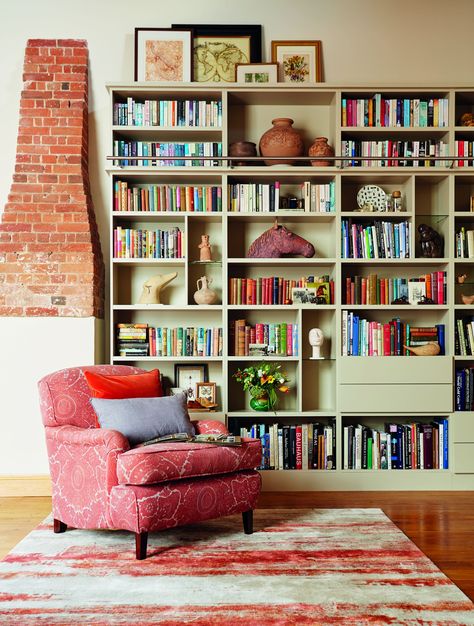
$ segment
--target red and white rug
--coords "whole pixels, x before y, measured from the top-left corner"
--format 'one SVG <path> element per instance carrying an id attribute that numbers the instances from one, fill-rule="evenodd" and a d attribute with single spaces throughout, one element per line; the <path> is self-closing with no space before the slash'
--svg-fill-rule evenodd
<path id="1" fill-rule="evenodd" d="M 0 564 L 0 624 L 11 626 L 45 625 L 50 626 L 175 625 L 190 624 L 194 626 L 345 625 L 474 625 L 474 605 L 379 509 L 300 510 L 267 510 L 255 512 L 254 535 L 243 535 L 240 515 L 150 535 L 148 557 L 145 561 L 135 561 L 133 535 L 125 532 L 68 530 L 65 534 L 53 535 L 50 519 L 46 521 L 26 537 Z"/>

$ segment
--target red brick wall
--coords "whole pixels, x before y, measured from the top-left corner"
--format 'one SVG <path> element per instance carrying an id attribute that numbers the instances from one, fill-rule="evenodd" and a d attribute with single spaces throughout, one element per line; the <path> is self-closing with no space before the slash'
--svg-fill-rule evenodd
<path id="1" fill-rule="evenodd" d="M 104 267 L 89 185 L 88 168 L 88 52 L 85 40 L 29 40 L 26 46 L 15 171 L 9 196 L 0 224 L 0 316 L 34 316 L 103 317 L 104 303 Z"/>

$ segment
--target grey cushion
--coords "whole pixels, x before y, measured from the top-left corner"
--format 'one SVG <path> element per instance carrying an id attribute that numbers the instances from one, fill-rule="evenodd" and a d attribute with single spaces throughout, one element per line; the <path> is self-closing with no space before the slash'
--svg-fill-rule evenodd
<path id="1" fill-rule="evenodd" d="M 91 403 L 96 413 L 101 427 L 118 431 L 122 433 L 128 439 L 131 446 L 153 438 L 180 432 L 185 432 L 189 434 L 194 434 L 194 428 L 190 420 L 187 408 L 187 400 L 185 394 L 179 394 L 174 396 L 164 397 L 112 399 L 91 398 Z"/>

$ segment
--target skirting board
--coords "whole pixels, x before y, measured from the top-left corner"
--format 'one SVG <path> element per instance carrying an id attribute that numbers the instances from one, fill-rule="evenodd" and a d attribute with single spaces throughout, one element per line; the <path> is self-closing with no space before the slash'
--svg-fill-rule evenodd
<path id="1" fill-rule="evenodd" d="M 51 496 L 51 481 L 49 475 L 40 475 L 26 476 L 0 476 L 0 497 L 19 497 L 42 496 Z"/>

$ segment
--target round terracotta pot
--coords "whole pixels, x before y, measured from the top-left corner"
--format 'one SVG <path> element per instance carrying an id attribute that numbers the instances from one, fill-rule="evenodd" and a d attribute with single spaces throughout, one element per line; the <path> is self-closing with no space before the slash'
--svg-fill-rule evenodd
<path id="1" fill-rule="evenodd" d="M 300 133 L 292 128 L 293 120 L 289 118 L 277 118 L 271 121 L 273 126 L 262 135 L 259 144 L 259 149 L 262 156 L 267 157 L 294 157 L 303 156 L 304 152 L 304 143 Z M 275 165 L 279 164 L 292 165 L 295 163 L 291 160 L 283 159 L 281 160 L 273 160 L 265 161 L 266 165 Z"/>
<path id="2" fill-rule="evenodd" d="M 309 149 L 308 154 L 311 157 L 317 156 L 318 157 L 330 156 L 334 156 L 335 152 L 333 147 L 328 144 L 328 139 L 325 137 L 317 137 L 312 144 Z M 311 166 L 329 166 L 334 164 L 334 162 L 329 160 L 321 159 L 316 160 L 311 160 Z"/>
<path id="3" fill-rule="evenodd" d="M 257 156 L 256 144 L 252 142 L 246 141 L 238 141 L 240 142 L 235 142 L 229 145 L 229 156 L 236 157 L 253 157 Z M 233 164 L 237 166 L 256 165 L 258 164 L 255 162 L 250 162 L 243 160 L 233 160 Z"/>

